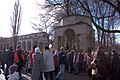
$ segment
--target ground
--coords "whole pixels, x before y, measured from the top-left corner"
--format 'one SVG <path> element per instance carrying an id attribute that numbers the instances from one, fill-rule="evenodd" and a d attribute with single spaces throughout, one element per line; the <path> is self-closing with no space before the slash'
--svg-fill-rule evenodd
<path id="1" fill-rule="evenodd" d="M 75 75 L 71 73 L 66 72 L 65 75 L 65 80 L 90 80 L 90 79 L 87 74 L 86 72 L 80 73 L 79 75 Z M 25 73 L 21 74 L 23 75 L 23 80 L 31 80 L 31 76 L 30 78 L 31 74 L 23 72 Z"/>

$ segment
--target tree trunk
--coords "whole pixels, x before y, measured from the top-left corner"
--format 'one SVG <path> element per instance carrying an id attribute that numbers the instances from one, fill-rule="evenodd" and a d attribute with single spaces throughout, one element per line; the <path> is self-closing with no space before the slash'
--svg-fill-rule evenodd
<path id="1" fill-rule="evenodd" d="M 13 39 L 14 39 L 13 42 L 14 46 L 14 50 L 16 50 L 17 46 L 17 36 L 14 36 Z"/>

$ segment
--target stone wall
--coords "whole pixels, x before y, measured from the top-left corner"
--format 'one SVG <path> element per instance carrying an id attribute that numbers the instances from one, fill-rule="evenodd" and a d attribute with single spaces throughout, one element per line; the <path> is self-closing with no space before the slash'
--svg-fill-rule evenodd
<path id="1" fill-rule="evenodd" d="M 55 33 L 54 48 L 58 50 L 59 50 L 60 47 L 66 47 L 64 46 L 66 43 L 67 41 L 67 46 L 71 47 L 70 48 L 70 49 L 74 48 L 70 46 L 74 46 L 76 50 L 77 48 L 77 50 L 84 49 L 88 49 L 86 48 L 90 47 L 94 48 L 95 39 L 95 35 L 94 31 L 92 27 L 92 23 L 89 17 L 85 16 L 72 15 L 74 16 L 70 16 L 62 19 L 60 23 L 59 22 L 58 27 L 57 25 L 55 29 Z M 75 38 L 73 42 L 67 39 L 66 38 L 66 31 L 68 31 L 68 30 L 73 33 L 74 33 L 74 36 L 76 36 L 72 38 Z M 71 33 L 67 33 L 67 34 L 72 36 Z M 69 38 L 68 36 L 67 38 Z"/>
<path id="2" fill-rule="evenodd" d="M 39 32 L 41 33 L 35 33 L 24 35 L 18 36 L 18 42 L 17 43 L 19 44 L 16 44 L 21 46 L 23 50 L 27 50 L 27 51 L 31 50 L 33 46 L 37 46 L 40 47 L 41 51 L 42 50 L 44 46 L 48 45 L 48 34 L 43 32 Z M 10 45 L 13 45 L 13 37 L 10 37 L 6 38 L 2 37 L 1 39 L 0 37 L 0 48 L 1 50 L 5 48 L 6 49 L 8 49 Z"/>

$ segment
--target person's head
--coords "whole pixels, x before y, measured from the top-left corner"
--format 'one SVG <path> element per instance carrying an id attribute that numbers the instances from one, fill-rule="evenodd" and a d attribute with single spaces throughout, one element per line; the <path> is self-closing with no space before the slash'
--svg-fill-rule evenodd
<path id="1" fill-rule="evenodd" d="M 13 46 L 10 46 L 9 49 L 13 49 Z"/>
<path id="2" fill-rule="evenodd" d="M 62 47 L 61 46 L 60 51 L 63 51 L 65 49 Z"/>
<path id="3" fill-rule="evenodd" d="M 104 54 L 103 49 L 103 47 L 102 46 L 98 46 L 97 51 L 97 55 L 100 56 Z"/>
<path id="4" fill-rule="evenodd" d="M 103 51 L 103 47 L 101 46 L 99 46 L 98 45 L 97 50 L 102 51 Z"/>
<path id="5" fill-rule="evenodd" d="M 55 50 L 50 51 L 54 54 L 55 54 Z"/>
<path id="6" fill-rule="evenodd" d="M 5 47 L 3 50 L 4 51 L 6 51 Z"/>
<path id="7" fill-rule="evenodd" d="M 49 50 L 49 47 L 47 46 L 44 47 L 45 50 Z"/>
<path id="8" fill-rule="evenodd" d="M 10 75 L 11 74 L 12 74 L 17 71 L 18 67 L 16 64 L 14 64 L 10 66 L 8 70 Z"/>
<path id="9" fill-rule="evenodd" d="M 112 50 L 113 54 L 119 54 L 117 51 L 113 50 L 113 52 Z"/>
<path id="10" fill-rule="evenodd" d="M 91 56 L 94 56 L 95 52 L 91 52 Z"/>
<path id="11" fill-rule="evenodd" d="M 36 50 L 34 49 L 38 46 L 33 46 L 33 50 Z"/>
<path id="12" fill-rule="evenodd" d="M 38 53 L 40 53 L 40 51 L 39 47 L 36 47 L 35 50 L 36 55 Z"/>
<path id="13" fill-rule="evenodd" d="M 21 46 L 16 47 L 19 49 L 21 49 Z"/>
<path id="14" fill-rule="evenodd" d="M 57 52 L 59 51 L 55 50 L 55 54 L 59 53 Z"/>
<path id="15" fill-rule="evenodd" d="M 74 54 L 76 52 L 73 50 L 71 50 L 71 54 Z"/>
<path id="16" fill-rule="evenodd" d="M 114 50 L 111 52 L 116 53 L 116 51 Z"/>
<path id="17" fill-rule="evenodd" d="M 83 49 L 80 49 L 80 53 L 83 53 Z"/>

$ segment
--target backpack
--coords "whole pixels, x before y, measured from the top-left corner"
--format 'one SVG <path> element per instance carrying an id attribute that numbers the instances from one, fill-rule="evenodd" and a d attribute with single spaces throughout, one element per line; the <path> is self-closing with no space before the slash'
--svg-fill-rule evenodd
<path id="1" fill-rule="evenodd" d="M 19 62 L 23 62 L 22 55 L 23 52 L 21 51 L 17 51 L 18 59 L 19 57 Z"/>
<path id="2" fill-rule="evenodd" d="M 66 56 L 64 52 L 60 52 L 59 55 L 59 64 L 67 64 Z"/>
<path id="3" fill-rule="evenodd" d="M 23 63 L 25 59 L 23 52 L 24 51 L 18 50 L 16 52 L 15 50 L 14 57 L 14 61 L 17 63 Z"/>

